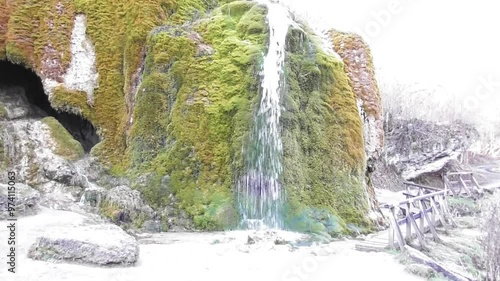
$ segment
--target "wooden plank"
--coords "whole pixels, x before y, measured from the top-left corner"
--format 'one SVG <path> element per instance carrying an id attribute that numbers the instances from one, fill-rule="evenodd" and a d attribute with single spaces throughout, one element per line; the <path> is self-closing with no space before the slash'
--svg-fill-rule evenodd
<path id="1" fill-rule="evenodd" d="M 359 251 L 368 252 L 381 252 L 386 250 L 387 246 L 383 245 L 379 246 L 372 246 L 360 244 L 356 244 L 355 246 L 355 250 Z"/>
<path id="2" fill-rule="evenodd" d="M 426 221 L 435 241 L 440 241 L 439 237 L 438 236 L 437 232 L 427 213 L 428 212 L 423 212 L 423 215 Z M 421 207 L 421 209 L 425 209 L 424 208 L 421 201 L 419 201 L 419 203 Z"/>
<path id="3" fill-rule="evenodd" d="M 429 257 L 421 252 L 408 246 L 405 246 L 405 250 L 412 259 L 417 262 L 428 266 L 432 268 L 438 272 L 441 273 L 450 280 L 457 281 L 474 281 L 473 277 L 469 276 L 465 276 L 464 274 L 455 272 L 445 267 L 445 265 L 433 260 Z"/>
<path id="4" fill-rule="evenodd" d="M 450 176 L 465 175 L 467 175 L 474 174 L 470 171 L 463 171 L 459 172 L 448 172 L 447 175 Z"/>
<path id="5" fill-rule="evenodd" d="M 454 221 L 451 213 L 449 210 L 448 205 L 446 199 L 446 197 L 439 197 L 440 203 L 442 208 L 443 208 L 445 215 L 446 213 L 446 218 L 449 222 L 452 227 L 456 227 L 458 226 L 456 222 Z"/>
<path id="6" fill-rule="evenodd" d="M 471 180 L 476 187 L 480 190 L 481 190 L 481 187 L 473 175 L 472 174 Z"/>
<path id="7" fill-rule="evenodd" d="M 388 231 L 388 245 L 390 249 L 394 249 L 394 227 L 391 218 L 390 220 L 391 226 L 389 230 Z"/>
<path id="8" fill-rule="evenodd" d="M 406 245 L 402 234 L 398 224 L 396 223 L 394 207 L 392 207 L 391 210 L 391 214 L 390 219 L 392 220 L 394 227 L 394 229 L 397 240 L 398 241 L 400 250 L 403 250 L 405 245 Z"/>
<path id="9" fill-rule="evenodd" d="M 408 203 L 413 203 L 419 201 L 423 199 L 429 198 L 440 194 L 444 194 L 445 192 L 445 190 L 443 190 L 433 193 L 431 193 L 416 197 L 405 200 L 400 202 L 399 205 L 404 205 Z"/>
<path id="10" fill-rule="evenodd" d="M 454 195 L 452 196 L 457 196 L 456 192 L 454 190 L 451 185 L 448 177 L 446 176 L 444 177 L 445 183 L 445 189 L 451 191 L 451 193 Z"/>
<path id="11" fill-rule="evenodd" d="M 439 221 L 440 221 L 441 225 L 445 228 L 445 232 L 448 233 L 449 231 L 449 229 L 444 217 L 444 213 L 442 209 L 442 207 L 441 209 L 438 202 L 437 204 L 434 198 L 431 198 L 431 204 L 433 208 L 434 209 Z"/>
<path id="12" fill-rule="evenodd" d="M 472 196 L 472 195 L 469 189 L 464 181 L 461 176 L 460 176 L 459 180 L 461 184 L 465 190 L 468 195 L 468 196 Z"/>
<path id="13" fill-rule="evenodd" d="M 406 239 L 407 243 L 410 243 L 412 239 L 412 234 L 411 223 L 410 218 L 413 217 L 413 213 L 411 211 L 411 204 L 409 203 L 408 202 L 406 208 L 407 206 L 406 224 Z"/>
<path id="14" fill-rule="evenodd" d="M 423 229 L 421 231 L 418 227 L 416 222 L 413 218 L 413 216 L 410 216 L 410 222 L 413 226 L 415 228 L 415 232 L 418 239 L 419 243 L 422 248 L 426 248 L 427 246 L 426 242 L 425 244 Z"/>
<path id="15" fill-rule="evenodd" d="M 419 184 L 414 183 L 409 181 L 405 181 L 404 184 L 406 185 L 418 187 L 420 188 L 429 190 L 434 191 L 441 191 L 442 189 L 430 186 Z"/>

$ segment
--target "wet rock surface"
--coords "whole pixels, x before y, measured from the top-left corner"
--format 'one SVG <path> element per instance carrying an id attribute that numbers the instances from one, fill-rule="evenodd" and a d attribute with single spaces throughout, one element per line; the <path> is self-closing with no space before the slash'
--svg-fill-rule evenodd
<path id="1" fill-rule="evenodd" d="M 15 206 L 15 216 L 34 215 L 39 211 L 40 205 L 40 193 L 29 186 L 21 183 L 17 183 L 14 185 L 16 193 L 15 192 L 14 200 L 15 201 L 9 200 L 8 188 L 9 186 L 4 184 L 0 184 L 0 219 L 5 219 L 9 218 L 9 210 L 8 212 L 9 202 L 14 204 L 11 204 L 11 206 Z"/>

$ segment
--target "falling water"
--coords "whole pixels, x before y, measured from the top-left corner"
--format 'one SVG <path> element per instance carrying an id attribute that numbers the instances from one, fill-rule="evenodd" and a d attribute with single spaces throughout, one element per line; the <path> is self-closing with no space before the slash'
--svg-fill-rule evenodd
<path id="1" fill-rule="evenodd" d="M 262 95 L 259 109 L 254 116 L 254 125 L 248 146 L 244 150 L 246 157 L 246 171 L 238 183 L 238 199 L 242 220 L 242 227 L 250 229 L 271 228 L 282 228 L 283 224 L 281 214 L 283 195 L 279 180 L 282 170 L 282 144 L 280 136 L 280 97 L 283 87 L 283 68 L 285 52 L 285 41 L 288 28 L 292 22 L 287 9 L 281 5 L 264 0 L 258 0 L 269 8 L 267 18 L 270 34 L 268 52 L 264 59 L 263 69 L 261 73 L 262 81 L 261 87 Z"/>

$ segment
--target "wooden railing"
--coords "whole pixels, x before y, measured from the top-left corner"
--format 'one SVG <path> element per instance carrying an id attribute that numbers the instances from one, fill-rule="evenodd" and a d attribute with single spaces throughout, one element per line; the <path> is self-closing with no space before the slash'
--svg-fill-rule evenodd
<path id="1" fill-rule="evenodd" d="M 390 210 L 389 217 L 391 227 L 389 230 L 389 247 L 394 248 L 403 249 L 405 245 L 411 243 L 416 237 L 418 241 L 419 248 L 426 248 L 425 233 L 430 232 L 434 241 L 440 241 L 437 231 L 437 227 L 443 227 L 445 232 L 456 225 L 448 208 L 447 201 L 447 196 L 462 196 L 475 198 L 482 193 L 481 189 L 472 172 L 453 172 L 445 175 L 443 178 L 445 188 L 443 189 L 410 182 L 404 182 L 406 200 L 400 202 L 396 204 L 387 206 Z"/>
<path id="2" fill-rule="evenodd" d="M 446 204 L 446 191 L 443 190 L 416 196 L 412 196 L 396 205 L 390 206 L 390 217 L 391 228 L 389 231 L 389 247 L 402 249 L 405 245 L 410 243 L 416 237 L 421 248 L 426 248 L 425 235 L 426 232 L 430 231 L 434 240 L 439 242 L 439 237 L 436 228 L 442 225 L 446 230 L 451 226 L 455 225 L 452 219 Z M 399 211 L 403 214 L 403 218 L 398 218 L 397 211 Z"/>
<path id="3" fill-rule="evenodd" d="M 460 196 L 465 194 L 469 197 L 477 198 L 482 192 L 481 188 L 474 176 L 472 172 L 454 172 L 446 174 L 443 178 L 445 189 L 449 190 L 452 196 Z"/>

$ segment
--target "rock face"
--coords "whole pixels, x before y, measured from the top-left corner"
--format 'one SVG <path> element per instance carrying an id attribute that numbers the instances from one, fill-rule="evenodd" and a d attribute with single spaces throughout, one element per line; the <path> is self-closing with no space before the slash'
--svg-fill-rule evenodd
<path id="1" fill-rule="evenodd" d="M 458 122 L 451 124 L 437 124 L 432 122 L 415 119 L 408 120 L 402 119 L 388 118 L 386 126 L 387 126 L 385 155 L 377 164 L 377 168 L 374 175 L 374 181 L 377 187 L 387 188 L 402 187 L 400 180 L 387 181 L 388 178 L 399 178 L 415 181 L 424 180 L 424 183 L 435 185 L 442 185 L 441 174 L 447 170 L 456 169 L 459 164 L 460 160 L 465 154 L 469 147 L 474 143 L 478 136 L 477 132 L 472 126 Z"/>
<path id="2" fill-rule="evenodd" d="M 153 218 L 154 212 L 152 208 L 145 204 L 145 203 L 140 192 L 136 190 L 132 190 L 126 186 L 119 186 L 114 188 L 113 188 L 107 192 L 104 200 L 101 204 L 101 210 L 106 210 L 105 216 L 106 215 L 118 223 L 130 223 L 139 219 L 145 221 Z"/>
<path id="3" fill-rule="evenodd" d="M 22 215 L 33 215 L 37 213 L 39 209 L 40 193 L 29 186 L 21 183 L 16 183 L 15 186 L 16 190 L 15 213 L 17 216 Z M 9 201 L 8 196 L 8 186 L 4 184 L 0 184 L 0 219 L 4 220 L 8 218 L 8 206 Z"/>
<path id="4" fill-rule="evenodd" d="M 344 69 L 349 77 L 349 82 L 357 98 L 357 104 L 360 117 L 363 123 L 363 136 L 367 165 L 366 176 L 367 184 L 366 188 L 370 201 L 370 209 L 373 211 L 378 211 L 378 203 L 376 199 L 374 188 L 371 178 L 371 174 L 375 168 L 375 163 L 381 155 L 384 143 L 384 135 L 382 106 L 379 88 L 375 76 L 373 61 L 369 47 L 359 35 L 332 30 L 330 33 L 333 43 L 335 51 L 339 54 L 344 63 Z M 378 212 L 371 212 L 372 218 L 379 217 Z"/>
<path id="5" fill-rule="evenodd" d="M 75 113 L 98 129 L 102 141 L 92 149 L 92 155 L 117 175 L 131 180 L 115 180 L 111 177 L 101 177 L 101 170 L 87 167 L 88 177 L 82 173 L 78 152 L 73 159 L 58 156 L 57 138 L 51 137 L 47 123 L 36 119 L 6 125 L 22 142 L 9 142 L 12 167 L 29 159 L 30 166 L 19 166 L 23 179 L 61 203 L 58 208 L 69 208 L 79 194 L 84 193 L 83 203 L 87 203 L 115 221 L 146 223 L 144 229 L 156 230 L 160 225 L 173 229 L 196 229 L 215 230 L 235 227 L 239 222 L 234 183 L 245 171 L 251 130 L 261 94 L 261 56 L 268 48 L 267 7 L 251 1 L 156 0 L 150 1 L 105 1 L 98 4 L 91 1 L 51 1 L 34 2 L 0 2 L 0 32 L 0 59 L 32 69 L 42 81 L 52 109 Z M 357 225 L 364 229 L 371 229 L 369 195 L 366 182 L 366 162 L 377 154 L 380 137 L 377 130 L 379 113 L 376 85 L 373 80 L 368 49 L 362 44 L 340 50 L 343 61 L 323 49 L 308 28 L 289 28 L 283 80 L 282 114 L 280 120 L 283 144 L 283 187 L 287 189 L 286 208 L 288 228 L 325 231 L 331 228 L 330 221 L 339 221 L 334 232 L 349 232 L 349 225 Z M 27 117 L 22 110 L 14 114 L 10 108 L 0 116 Z M 140 176 L 148 173 L 152 175 L 145 184 L 135 184 Z M 73 191 L 65 200 L 59 191 L 66 188 Z"/>
<path id="6" fill-rule="evenodd" d="M 368 46 L 359 35 L 348 33 L 339 32 L 334 30 L 331 33 L 333 39 L 335 51 L 341 56 L 345 64 L 345 70 L 350 79 L 350 83 L 357 97 L 359 110 L 363 123 L 363 128 L 366 154 L 369 160 L 377 160 L 382 151 L 384 142 L 384 135 L 381 98 L 375 75 L 372 57 Z"/>
<path id="7" fill-rule="evenodd" d="M 100 265 L 132 265 L 138 260 L 139 254 L 139 247 L 138 242 L 134 238 L 123 231 L 120 227 L 110 224 L 94 224 L 90 224 L 74 227 L 65 227 L 54 228 L 37 239 L 36 243 L 31 246 L 28 252 L 28 257 L 38 260 L 49 261 L 60 261 Z"/>

